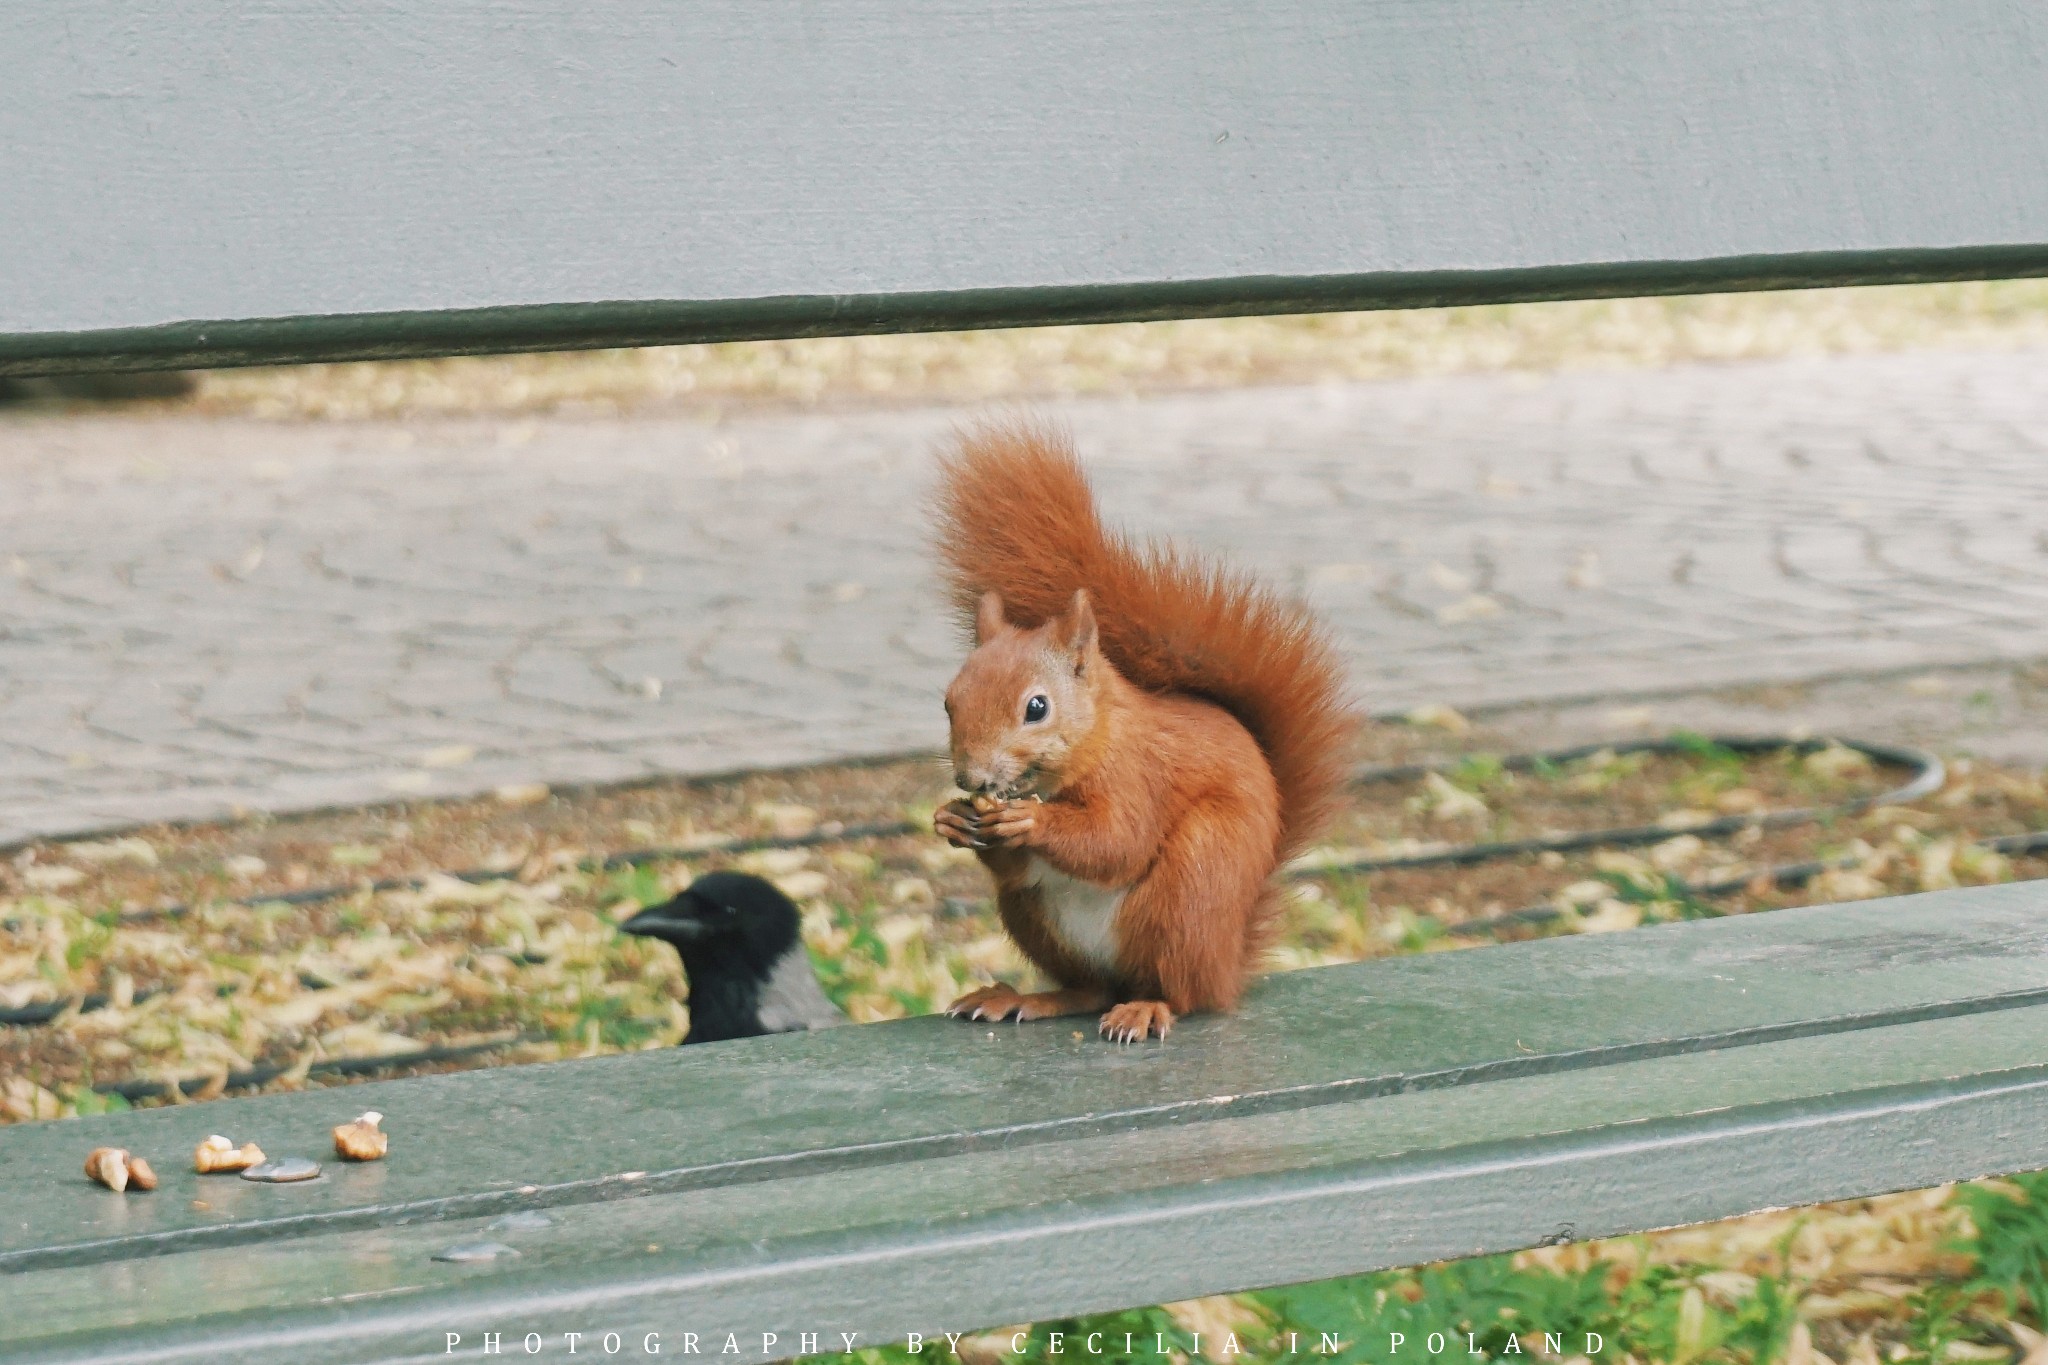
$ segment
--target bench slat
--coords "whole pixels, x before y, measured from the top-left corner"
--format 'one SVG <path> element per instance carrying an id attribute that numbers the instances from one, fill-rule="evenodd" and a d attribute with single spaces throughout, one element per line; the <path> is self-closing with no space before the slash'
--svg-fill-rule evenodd
<path id="1" fill-rule="evenodd" d="M 322 1324 L 335 1358 L 393 1358 L 438 1347 L 441 1331 L 746 1331 L 835 1329 L 877 1334 L 1046 1316 L 1524 1245 L 1564 1229 L 1582 1238 L 2048 1163 L 2048 889 L 2022 884 L 1285 974 L 1262 984 L 1239 1018 L 1190 1020 L 1166 1047 L 1122 1050 L 1075 1038 L 1066 1023 L 990 1029 L 934 1020 L 166 1109 L 0 1131 L 1 1253 L 9 1302 L 35 1305 L 0 1322 L 0 1342 L 66 1359 L 132 1358 L 139 1332 L 173 1358 L 260 1359 L 295 1346 L 288 1334 Z M 272 1188 L 184 1172 L 182 1152 L 215 1128 L 279 1151 L 312 1150 L 328 1124 L 370 1105 L 391 1115 L 393 1157 L 307 1186 Z M 164 1186 L 150 1196 L 114 1196 L 83 1181 L 77 1163 L 101 1141 L 153 1154 Z M 428 1260 L 435 1248 L 488 1235 L 522 1246 L 518 1261 L 459 1267 Z M 489 1216 L 543 1206 L 557 1224 L 538 1233 L 489 1234 Z"/>
<path id="2" fill-rule="evenodd" d="M 219 364 L 2042 273 L 2048 260 L 2048 10 L 2027 0 L 1722 0 L 1718 3 L 1270 0 L 1253 12 L 1229 0 L 831 2 L 797 7 L 623 0 L 596 17 L 574 0 L 489 5 L 275 6 L 215 24 L 174 0 L 106 8 L 66 2 L 0 10 L 0 261 L 0 374 L 98 367 Z"/>
<path id="3" fill-rule="evenodd" d="M 2048 930 L 2041 887 L 2013 886 L 1470 951 L 1276 976 L 1263 983 L 1238 1017 L 1185 1020 L 1167 1047 L 1115 1049 L 1095 1041 L 1090 1019 L 1026 1029 L 935 1020 L 881 1029 L 844 1029 L 750 1045 L 672 1049 L 587 1062 L 521 1067 L 94 1118 L 92 1141 L 179 1157 L 214 1130 L 278 1153 L 322 1154 L 328 1128 L 368 1106 L 382 1110 L 404 1159 L 349 1171 L 289 1195 L 232 1180 L 205 1181 L 212 1207 L 198 1212 L 177 1199 L 115 1201 L 79 1177 L 80 1129 L 46 1124 L 0 1132 L 0 1179 L 37 1197 L 0 1228 L 0 1269 L 131 1255 L 143 1247 L 273 1236 L 272 1210 L 289 1209 L 305 1228 L 453 1216 L 833 1170 L 888 1166 L 977 1147 L 1063 1140 L 1532 1073 L 1558 1073 L 1651 1055 L 2048 1001 Z M 509 1168 L 474 1161 L 515 1131 L 520 1137 Z"/>
<path id="4" fill-rule="evenodd" d="M 556 1209 L 554 1227 L 527 1233 L 495 1231 L 483 1220 L 329 1235 L 9 1276 L 10 1297 L 27 1308 L 0 1330 L 25 1359 L 136 1359 L 136 1328 L 168 1359 L 392 1359 L 429 1351 L 454 1330 L 478 1347 L 483 1332 L 741 1333 L 758 1359 L 760 1331 L 857 1330 L 871 1343 L 903 1332 L 1050 1316 L 1519 1247 L 1553 1236 L 1595 1237 L 1813 1199 L 1859 1195 L 2048 1161 L 2047 1007 L 1956 1019 L 1652 1060 L 1558 1077 L 1527 1077 L 1274 1115 L 1191 1124 L 1137 1140 L 1127 1135 L 937 1159 L 904 1172 L 866 1170 Z M 480 1237 L 519 1245 L 519 1260 L 470 1268 L 432 1262 L 435 1250 Z"/>

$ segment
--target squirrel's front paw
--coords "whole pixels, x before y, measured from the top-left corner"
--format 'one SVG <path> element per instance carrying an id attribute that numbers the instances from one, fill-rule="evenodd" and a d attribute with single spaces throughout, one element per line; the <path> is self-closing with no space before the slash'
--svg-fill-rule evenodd
<path id="1" fill-rule="evenodd" d="M 1028 799 L 1003 802 L 990 812 L 980 817 L 979 834 L 991 847 L 1020 848 L 1030 843 L 1038 827 L 1037 819 L 1042 807 L 1039 801 Z"/>
<path id="2" fill-rule="evenodd" d="M 934 816 L 934 831 L 954 847 L 977 849 L 987 846 L 979 827 L 980 818 L 968 799 L 958 799 L 940 807 Z"/>

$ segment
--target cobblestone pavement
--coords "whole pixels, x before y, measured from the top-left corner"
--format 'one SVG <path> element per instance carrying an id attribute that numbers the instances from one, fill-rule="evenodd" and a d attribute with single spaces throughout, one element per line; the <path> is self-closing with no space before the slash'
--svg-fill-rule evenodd
<path id="1" fill-rule="evenodd" d="M 509 782 L 610 780 L 935 747 L 942 735 L 937 693 L 958 654 L 932 589 L 918 510 L 931 451 L 960 413 L 916 410 L 840 414 L 287 425 L 237 420 L 16 415 L 0 420 L 0 841 L 133 821 L 474 791 Z M 1062 403 L 1115 518 L 1228 554 L 1308 595 L 1334 623 L 1367 704 L 1381 711 L 1438 701 L 1472 707 L 2048 655 L 2048 354 L 1884 356 L 1549 377 L 1479 377 Z"/>

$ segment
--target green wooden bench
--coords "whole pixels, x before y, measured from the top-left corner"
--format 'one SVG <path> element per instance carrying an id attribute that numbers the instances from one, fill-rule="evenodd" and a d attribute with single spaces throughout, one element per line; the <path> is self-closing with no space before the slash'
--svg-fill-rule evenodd
<path id="1" fill-rule="evenodd" d="M 0 13 L 0 374 L 20 375 L 930 328 L 2048 274 L 2048 11 L 2020 0 L 1327 3 L 1116 0 L 1084 7 L 945 3 L 292 6 L 220 12 L 159 0 L 109 10 L 61 1 Z M 1189 1020 L 1166 1046 L 1116 1050 L 1063 1023 L 989 1029 L 939 1019 L 0 1129 L 0 1357 L 11 1360 L 387 1361 L 568 1345 L 715 1352 L 733 1332 L 738 1360 L 1119 1306 L 1664 1225 L 2048 1164 L 2048 889 L 2015 885 L 1296 973 L 1267 980 L 1238 1017 Z M 282 1188 L 190 1174 L 182 1156 L 210 1131 L 318 1156 L 329 1126 L 371 1106 L 388 1115 L 390 1158 Z M 98 1143 L 153 1155 L 162 1188 L 116 1197 L 79 1174 Z M 482 1240 L 519 1252 L 487 1261 L 434 1258 Z"/>

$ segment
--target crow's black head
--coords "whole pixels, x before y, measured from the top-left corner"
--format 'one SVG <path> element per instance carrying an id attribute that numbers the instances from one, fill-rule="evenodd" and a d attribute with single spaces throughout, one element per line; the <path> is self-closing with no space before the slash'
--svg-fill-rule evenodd
<path id="1" fill-rule="evenodd" d="M 774 885 L 758 877 L 732 872 L 713 872 L 697 878 L 686 890 L 668 901 L 642 910 L 619 926 L 626 933 L 663 939 L 676 946 L 686 963 L 719 959 L 752 966 L 764 973 L 799 939 L 800 915 L 795 905 Z"/>
<path id="2" fill-rule="evenodd" d="M 801 919 L 796 906 L 776 887 L 761 878 L 735 872 L 716 872 L 699 877 L 683 892 L 664 903 L 644 909 L 620 925 L 622 932 L 665 940 L 677 948 L 690 982 L 690 1030 L 683 1042 L 694 1043 L 820 1026 L 842 1021 L 820 992 L 800 937 Z"/>

